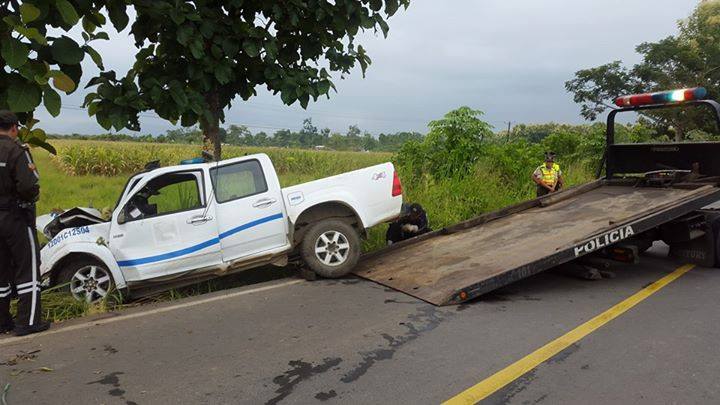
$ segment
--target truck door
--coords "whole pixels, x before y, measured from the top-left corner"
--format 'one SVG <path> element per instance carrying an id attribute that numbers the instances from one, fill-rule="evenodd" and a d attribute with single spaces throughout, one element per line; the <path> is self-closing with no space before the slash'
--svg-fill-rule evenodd
<path id="1" fill-rule="evenodd" d="M 288 227 L 279 182 L 269 159 L 265 157 L 254 158 L 222 164 L 210 170 L 216 200 L 220 243 L 223 260 L 227 262 L 268 251 L 279 249 L 290 246 L 287 237 Z"/>
<path id="2" fill-rule="evenodd" d="M 154 175 L 148 175 L 134 187 L 132 192 L 122 200 L 122 205 L 115 211 L 112 223 L 109 246 L 128 281 L 138 281 L 174 273 L 179 273 L 199 268 L 219 265 L 221 261 L 214 206 L 207 201 L 209 186 L 204 183 L 205 175 L 201 169 L 194 170 L 181 170 Z"/>

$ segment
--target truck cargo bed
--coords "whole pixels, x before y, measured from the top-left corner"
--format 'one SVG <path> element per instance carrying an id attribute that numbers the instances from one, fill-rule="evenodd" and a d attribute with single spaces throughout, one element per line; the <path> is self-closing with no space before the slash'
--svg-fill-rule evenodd
<path id="1" fill-rule="evenodd" d="M 637 187 L 603 180 L 591 184 L 513 206 L 497 212 L 484 215 L 471 221 L 386 248 L 366 258 L 355 271 L 357 275 L 408 294 L 436 305 L 457 304 L 589 253 L 608 245 L 633 236 L 698 209 L 720 197 L 720 189 L 709 185 L 692 188 L 667 188 Z"/>

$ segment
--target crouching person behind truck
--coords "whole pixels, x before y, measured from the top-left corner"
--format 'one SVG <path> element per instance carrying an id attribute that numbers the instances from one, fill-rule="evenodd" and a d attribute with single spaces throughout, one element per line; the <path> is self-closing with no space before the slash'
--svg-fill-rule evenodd
<path id="1" fill-rule="evenodd" d="M 432 231 L 428 223 L 427 214 L 420 204 L 403 204 L 401 215 L 398 219 L 391 223 L 386 235 L 386 240 L 388 245 L 418 236 Z"/>
<path id="2" fill-rule="evenodd" d="M 547 152 L 545 155 L 545 163 L 537 168 L 533 173 L 532 178 L 537 185 L 537 197 L 539 197 L 558 191 L 563 187 L 563 179 L 562 172 L 559 165 L 555 161 L 555 152 Z"/>

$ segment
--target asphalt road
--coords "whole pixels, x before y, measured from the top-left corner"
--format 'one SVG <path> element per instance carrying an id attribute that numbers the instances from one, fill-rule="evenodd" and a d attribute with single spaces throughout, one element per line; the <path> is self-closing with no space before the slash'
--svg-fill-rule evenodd
<path id="1" fill-rule="evenodd" d="M 53 333 L 22 340 L 0 339 L 0 389 L 8 383 L 7 404 L 148 404 L 207 403 L 218 404 L 257 403 L 437 403 L 447 400 L 574 328 L 676 269 L 679 265 L 659 256 L 644 258 L 641 265 L 616 267 L 616 278 L 588 282 L 552 273 L 538 275 L 463 306 L 438 308 L 373 283 L 357 279 L 312 282 L 281 280 L 173 303 L 104 316 L 88 324 L 78 320 L 54 329 Z M 491 395 L 484 403 L 619 403 L 720 403 L 719 308 L 720 270 L 695 268 L 625 313 Z"/>

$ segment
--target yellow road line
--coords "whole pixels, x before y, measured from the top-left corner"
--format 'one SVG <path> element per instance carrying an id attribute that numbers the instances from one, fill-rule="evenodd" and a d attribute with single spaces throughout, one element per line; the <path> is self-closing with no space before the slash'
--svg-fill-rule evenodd
<path id="1" fill-rule="evenodd" d="M 694 265 L 684 265 L 614 306 L 562 336 L 554 340 L 521 359 L 443 403 L 448 405 L 465 404 L 474 404 L 486 398 L 492 394 L 530 371 L 607 323 L 616 318 L 695 267 Z"/>

